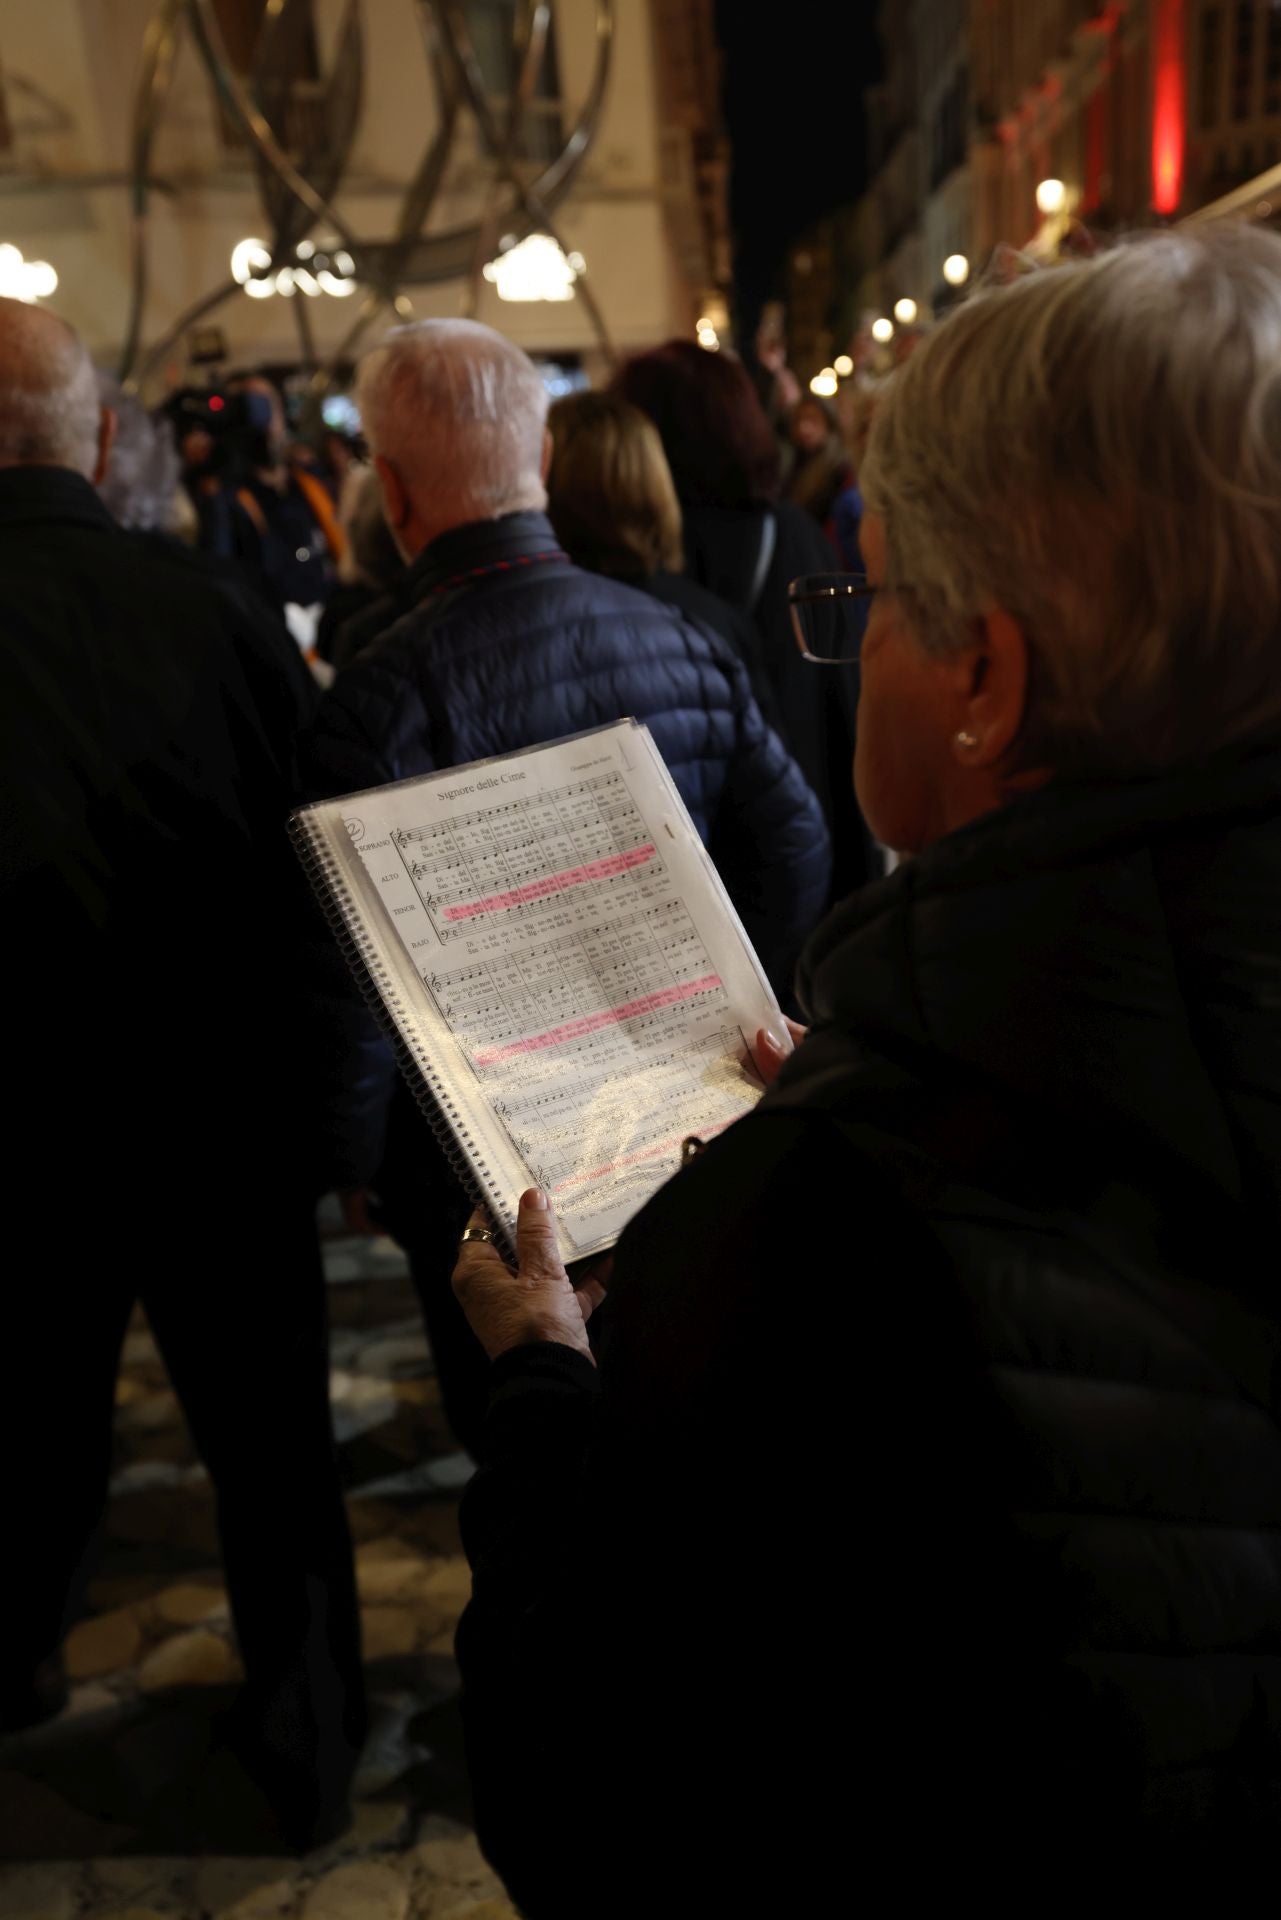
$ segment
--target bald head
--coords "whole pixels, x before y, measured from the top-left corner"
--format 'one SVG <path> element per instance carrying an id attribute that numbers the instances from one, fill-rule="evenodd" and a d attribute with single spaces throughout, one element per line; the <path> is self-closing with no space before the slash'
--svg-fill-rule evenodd
<path id="1" fill-rule="evenodd" d="M 0 298 L 0 467 L 36 465 L 70 468 L 94 480 L 103 456 L 103 416 L 94 370 L 84 343 L 69 325 L 47 310 L 8 298 Z"/>
<path id="2" fill-rule="evenodd" d="M 450 527 L 544 506 L 543 457 L 548 396 L 535 366 L 519 348 L 489 327 L 465 320 L 434 320 L 395 329 L 361 363 L 357 395 L 364 430 L 382 477 L 387 515 L 403 551 L 411 556 Z"/>

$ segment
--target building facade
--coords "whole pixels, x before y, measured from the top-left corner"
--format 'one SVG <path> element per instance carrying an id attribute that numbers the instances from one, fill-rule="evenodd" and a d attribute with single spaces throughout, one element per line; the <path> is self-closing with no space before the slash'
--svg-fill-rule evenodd
<path id="1" fill-rule="evenodd" d="M 828 353 L 847 351 L 858 361 L 872 321 L 891 319 L 897 301 L 911 299 L 923 320 L 941 311 L 1002 246 L 1052 257 L 1078 224 L 1106 233 L 1183 218 L 1281 163 L 1281 4 L 1276 0 L 916 0 L 912 6 L 890 2 L 879 9 L 886 80 L 869 93 L 869 185 L 861 200 L 826 223 L 847 238 L 848 270 L 829 289 Z M 1047 208 L 1038 203 L 1038 185 L 1062 184 L 1061 205 Z M 797 371 L 808 378 L 814 353 L 807 335 L 796 357 Z M 1272 195 L 1281 205 L 1281 174 Z"/>
<path id="2" fill-rule="evenodd" d="M 555 220 L 568 252 L 577 253 L 615 348 L 626 352 L 692 330 L 711 307 L 723 312 L 729 272 L 727 174 L 710 0 L 616 0 L 612 71 L 596 136 Z M 0 243 L 53 266 L 59 283 L 46 302 L 79 328 L 104 366 L 122 350 L 129 302 L 129 168 L 132 102 L 153 0 L 44 0 L 0 15 Z M 291 0 L 290 69 L 269 116 L 292 158 L 316 145 L 317 115 L 348 116 L 353 135 L 331 203 L 347 229 L 376 248 L 394 235 L 400 206 L 442 117 L 413 0 L 363 0 L 360 60 L 341 36 L 345 0 Z M 152 341 L 204 294 L 226 282 L 237 245 L 270 234 L 250 147 L 214 91 L 188 29 L 182 34 L 149 171 L 150 272 L 142 339 Z M 407 280 L 407 311 L 419 318 L 473 311 L 502 329 L 535 354 L 600 368 L 605 360 L 583 298 L 509 302 L 488 279 L 473 280 L 479 247 L 466 245 L 452 278 Z M 306 334 L 322 359 L 343 340 L 356 303 L 338 286 L 312 294 L 233 296 L 208 317 L 225 338 L 229 365 L 287 364 L 304 356 Z M 591 87 L 596 41 L 596 0 L 552 0 L 552 27 L 515 162 L 530 180 L 559 152 Z M 492 192 L 494 169 L 467 107 L 458 112 L 448 168 L 426 232 L 467 232 L 510 197 Z M 467 0 L 465 12 L 490 93 L 500 105 L 512 79 L 515 0 Z M 230 63 L 247 75 L 265 12 L 265 0 L 214 0 Z M 186 378 L 185 342 L 179 341 L 160 379 Z M 485 232 L 484 250 L 499 253 L 505 235 Z"/>

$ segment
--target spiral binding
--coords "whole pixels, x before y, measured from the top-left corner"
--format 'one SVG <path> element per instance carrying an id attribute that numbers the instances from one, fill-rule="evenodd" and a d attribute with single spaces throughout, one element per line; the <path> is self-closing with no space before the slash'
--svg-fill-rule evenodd
<path id="1" fill-rule="evenodd" d="M 495 1225 L 495 1243 L 507 1259 L 514 1260 L 515 1248 L 496 1200 L 485 1184 L 492 1172 L 463 1115 L 421 1044 L 409 1041 L 396 1016 L 409 1020 L 409 1011 L 363 922 L 345 875 L 318 822 L 315 808 L 293 814 L 288 829 L 292 844 L 340 948 L 365 1001 L 392 1042 L 399 1068 L 463 1189 L 490 1213 Z"/>

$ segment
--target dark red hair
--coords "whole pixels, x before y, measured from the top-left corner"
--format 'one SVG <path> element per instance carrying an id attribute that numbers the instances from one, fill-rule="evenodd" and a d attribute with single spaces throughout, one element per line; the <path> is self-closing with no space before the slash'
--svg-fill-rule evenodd
<path id="1" fill-rule="evenodd" d="M 781 474 L 781 452 L 751 380 L 739 359 L 726 352 L 710 352 L 690 341 L 676 339 L 627 361 L 614 378 L 610 389 L 641 409 L 657 426 L 681 500 L 688 503 L 740 506 L 769 503 L 778 497 Z"/>

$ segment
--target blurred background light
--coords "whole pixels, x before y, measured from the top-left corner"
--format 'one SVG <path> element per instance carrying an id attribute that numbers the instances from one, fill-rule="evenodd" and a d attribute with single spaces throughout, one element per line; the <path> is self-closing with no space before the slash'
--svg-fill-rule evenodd
<path id="1" fill-rule="evenodd" d="M 894 331 L 893 321 L 883 316 L 874 321 L 871 330 L 873 339 L 882 344 L 888 343 L 893 337 Z"/>
<path id="2" fill-rule="evenodd" d="M 962 254 L 952 254 L 945 259 L 942 269 L 943 275 L 948 284 L 954 287 L 962 286 L 969 277 L 970 268 L 968 259 Z"/>
<path id="3" fill-rule="evenodd" d="M 902 297 L 896 303 L 894 309 L 894 315 L 903 325 L 910 325 L 916 320 L 918 311 L 917 304 L 911 297 Z"/>

